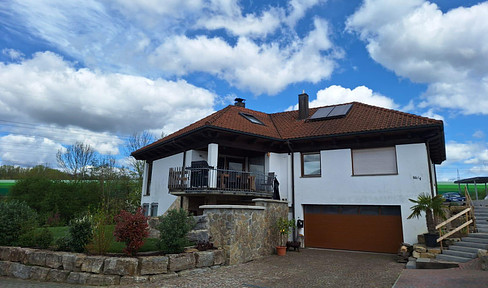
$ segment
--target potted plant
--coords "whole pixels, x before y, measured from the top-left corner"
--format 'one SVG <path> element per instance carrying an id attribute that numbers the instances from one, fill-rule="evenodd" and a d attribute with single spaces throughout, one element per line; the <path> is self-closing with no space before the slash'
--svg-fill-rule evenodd
<path id="1" fill-rule="evenodd" d="M 286 248 L 287 250 L 286 244 L 289 235 L 291 231 L 291 229 L 295 227 L 295 222 L 293 219 L 287 220 L 289 219 L 281 217 L 277 220 L 276 224 L 276 228 L 278 232 L 279 238 L 279 242 L 277 247 L 276 248 L 278 256 L 282 256 L 286 255 Z"/>
<path id="2" fill-rule="evenodd" d="M 428 233 L 424 234 L 425 242 L 428 247 L 437 247 L 437 240 L 439 236 L 435 228 L 435 217 L 440 217 L 444 219 L 445 215 L 442 205 L 444 201 L 443 197 L 440 195 L 433 197 L 429 194 L 423 193 L 419 195 L 417 199 L 408 199 L 412 202 L 416 204 L 411 207 L 412 213 L 407 219 L 418 218 L 420 217 L 422 212 L 425 213 L 426 222 Z"/>

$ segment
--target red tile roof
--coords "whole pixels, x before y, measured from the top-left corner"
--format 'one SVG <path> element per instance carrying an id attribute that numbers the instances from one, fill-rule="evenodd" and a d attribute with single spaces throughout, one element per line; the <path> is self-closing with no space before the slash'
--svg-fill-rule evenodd
<path id="1" fill-rule="evenodd" d="M 352 102 L 352 107 L 345 117 L 314 121 L 306 120 L 298 120 L 298 110 L 269 114 L 236 106 L 228 106 L 202 119 L 135 152 L 136 153 L 190 132 L 205 127 L 212 127 L 269 138 L 284 140 L 321 136 L 343 135 L 353 133 L 411 128 L 443 125 L 442 121 L 402 112 L 369 105 L 357 102 Z M 256 124 L 243 117 L 240 113 L 251 114 L 265 125 Z M 310 116 L 323 106 L 310 109 Z"/>

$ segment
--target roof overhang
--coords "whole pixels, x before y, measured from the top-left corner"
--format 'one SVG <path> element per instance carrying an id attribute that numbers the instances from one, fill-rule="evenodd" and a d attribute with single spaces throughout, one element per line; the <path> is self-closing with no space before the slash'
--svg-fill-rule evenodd
<path id="1" fill-rule="evenodd" d="M 289 139 L 282 139 L 269 137 L 207 125 L 163 141 L 154 143 L 136 151 L 131 154 L 138 160 L 152 161 L 192 149 L 199 150 L 206 149 L 209 143 L 215 143 L 227 148 L 259 152 L 274 152 L 278 153 L 299 152 L 306 152 L 322 150 L 343 149 L 353 149 L 383 147 L 402 144 L 427 143 L 431 159 L 434 164 L 441 164 L 446 158 L 443 125 L 433 125 L 360 132 Z"/>

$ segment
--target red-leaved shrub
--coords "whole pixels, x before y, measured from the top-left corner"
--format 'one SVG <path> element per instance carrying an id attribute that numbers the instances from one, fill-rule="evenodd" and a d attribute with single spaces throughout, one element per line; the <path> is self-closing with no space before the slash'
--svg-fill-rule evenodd
<path id="1" fill-rule="evenodd" d="M 147 221 L 148 217 L 144 216 L 142 208 L 138 208 L 134 215 L 133 214 L 122 209 L 119 214 L 115 216 L 116 228 L 115 226 L 114 234 L 117 242 L 124 242 L 126 245 L 124 252 L 129 255 L 134 256 L 140 248 L 144 245 L 144 240 L 149 234 Z"/>

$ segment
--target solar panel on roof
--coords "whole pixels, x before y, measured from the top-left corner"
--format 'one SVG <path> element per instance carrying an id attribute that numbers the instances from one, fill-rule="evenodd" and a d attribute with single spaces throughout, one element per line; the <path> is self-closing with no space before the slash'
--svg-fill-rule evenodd
<path id="1" fill-rule="evenodd" d="M 316 111 L 310 118 L 311 119 L 319 119 L 326 118 L 329 114 L 334 108 L 335 107 L 324 107 L 326 108 L 321 108 Z"/>
<path id="2" fill-rule="evenodd" d="M 347 114 L 352 106 L 352 104 L 343 104 L 345 105 L 340 105 L 328 107 L 321 108 L 316 111 L 309 119 L 311 120 L 315 120 L 332 118 L 339 117 L 347 115 Z"/>
<path id="3" fill-rule="evenodd" d="M 343 105 L 335 106 L 333 110 L 329 113 L 328 118 L 333 117 L 343 116 L 347 114 L 349 110 L 352 106 L 352 104 L 345 104 L 347 105 Z"/>

